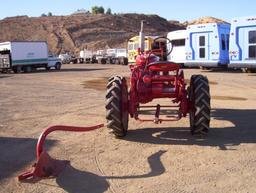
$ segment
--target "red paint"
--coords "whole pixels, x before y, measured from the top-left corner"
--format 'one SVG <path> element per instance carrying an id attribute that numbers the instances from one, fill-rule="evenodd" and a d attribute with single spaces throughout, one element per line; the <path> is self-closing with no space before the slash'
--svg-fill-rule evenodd
<path id="1" fill-rule="evenodd" d="M 37 163 L 35 163 L 32 170 L 24 173 L 18 176 L 18 180 L 20 181 L 31 178 L 34 179 L 39 179 L 45 177 L 55 176 L 56 177 L 65 167 L 69 162 L 70 161 L 64 160 L 57 160 L 50 157 L 43 149 L 43 148 L 47 135 L 54 131 L 64 131 L 81 132 L 85 132 L 93 130 L 100 128 L 104 126 L 104 124 L 99 124 L 99 125 L 88 127 L 63 126 L 62 125 L 52 126 L 44 130 L 44 131 L 40 136 L 37 143 L 36 150 L 36 155 Z"/>
<path id="2" fill-rule="evenodd" d="M 140 109 L 141 104 L 145 104 L 155 99 L 160 98 L 168 98 L 173 99 L 169 102 L 178 104 L 178 110 L 177 116 L 171 119 L 159 119 L 159 111 L 161 106 L 157 106 L 156 111 L 155 119 L 151 120 L 158 123 L 164 121 L 172 121 L 179 120 L 183 116 L 185 117 L 189 110 L 188 103 L 188 99 L 185 81 L 184 78 L 184 74 L 179 65 L 175 63 L 163 61 L 159 62 L 159 57 L 156 56 L 155 53 L 162 53 L 162 49 L 158 50 L 140 52 L 139 49 L 139 54 L 136 58 L 136 65 L 130 65 L 131 75 L 130 81 L 129 102 L 128 110 L 131 116 L 138 120 L 143 121 L 151 121 L 147 119 L 143 120 L 139 118 L 139 114 L 138 109 Z"/>

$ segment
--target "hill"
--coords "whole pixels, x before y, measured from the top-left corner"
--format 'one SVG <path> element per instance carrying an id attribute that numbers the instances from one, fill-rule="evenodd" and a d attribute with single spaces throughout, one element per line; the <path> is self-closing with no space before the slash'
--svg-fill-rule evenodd
<path id="1" fill-rule="evenodd" d="M 50 51 L 57 54 L 63 52 L 69 51 L 76 52 L 83 48 L 93 49 L 91 50 L 101 49 L 107 47 L 126 47 L 127 40 L 133 36 L 137 35 L 140 29 L 140 24 L 141 20 L 145 20 L 147 23 L 145 30 L 146 35 L 165 35 L 167 32 L 184 28 L 184 26 L 178 22 L 170 22 L 156 15 L 132 14 L 121 14 L 115 15 L 101 14 L 93 15 L 89 13 L 77 14 L 66 16 L 35 17 L 20 16 L 7 18 L 0 20 L 0 42 L 17 40 L 21 41 L 26 40 L 43 40 L 48 42 Z"/>
<path id="2" fill-rule="evenodd" d="M 187 25 L 201 24 L 206 23 L 229 23 L 225 21 L 224 20 L 213 17 L 207 16 L 206 17 L 202 17 L 188 22 L 185 22 L 182 24 Z"/>

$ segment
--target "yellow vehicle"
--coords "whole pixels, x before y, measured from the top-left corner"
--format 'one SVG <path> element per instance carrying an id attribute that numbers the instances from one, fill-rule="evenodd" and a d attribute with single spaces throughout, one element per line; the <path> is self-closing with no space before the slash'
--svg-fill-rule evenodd
<path id="1" fill-rule="evenodd" d="M 162 38 L 159 38 L 159 36 L 145 36 L 144 50 L 146 51 L 149 50 L 163 48 L 164 54 L 166 50 L 166 40 Z M 130 39 L 129 38 L 128 45 L 128 62 L 130 63 L 134 63 L 135 61 L 136 56 L 138 55 L 139 41 L 140 37 L 139 36 L 135 36 Z M 155 39 L 157 39 L 155 43 L 154 42 Z M 160 57 L 160 54 L 159 55 Z"/>

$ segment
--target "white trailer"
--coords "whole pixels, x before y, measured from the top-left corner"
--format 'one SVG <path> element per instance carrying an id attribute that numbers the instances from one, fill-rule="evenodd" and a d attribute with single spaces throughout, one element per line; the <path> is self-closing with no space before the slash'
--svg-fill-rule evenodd
<path id="1" fill-rule="evenodd" d="M 107 59 L 107 63 L 113 64 L 117 64 L 128 65 L 127 50 L 125 49 L 118 48 L 120 49 L 107 49 L 106 52 Z"/>
<path id="2" fill-rule="evenodd" d="M 171 51 L 171 53 L 167 56 L 167 60 L 170 61 L 180 64 L 183 66 L 186 61 L 185 48 L 186 35 L 187 36 L 186 30 L 178 30 L 176 31 L 168 32 L 167 37 L 171 42 L 172 44 L 172 48 L 171 45 L 170 47 L 167 41 L 167 53 Z M 172 51 L 170 50 L 171 48 L 172 50 Z"/>
<path id="3" fill-rule="evenodd" d="M 250 17 L 246 17 L 234 18 L 231 23 L 231 27 L 229 52 L 229 56 L 230 62 L 228 66 L 230 68 L 240 68 L 244 71 L 247 72 L 256 72 L 256 16 L 252 16 Z"/>
<path id="4" fill-rule="evenodd" d="M 79 62 L 82 63 L 94 63 L 98 62 L 96 60 L 96 56 L 93 52 L 93 51 L 85 49 L 80 51 L 80 55 Z"/>
<path id="5" fill-rule="evenodd" d="M 186 52 L 186 61 L 185 66 L 192 67 L 212 68 L 217 67 L 226 67 L 229 62 L 229 50 L 228 46 L 229 42 L 230 24 L 224 23 L 207 23 L 203 24 L 190 25 L 187 27 Z"/>
<path id="6" fill-rule="evenodd" d="M 56 58 L 52 56 L 48 57 L 48 46 L 46 42 L 42 41 L 14 41 L 10 42 L 6 42 L 0 43 L 0 71 L 3 71 L 12 70 L 16 73 L 24 71 L 25 72 L 30 72 L 34 69 L 40 68 L 44 68 L 48 70 L 52 67 L 53 67 L 58 70 L 61 68 L 61 64 L 60 59 Z"/>

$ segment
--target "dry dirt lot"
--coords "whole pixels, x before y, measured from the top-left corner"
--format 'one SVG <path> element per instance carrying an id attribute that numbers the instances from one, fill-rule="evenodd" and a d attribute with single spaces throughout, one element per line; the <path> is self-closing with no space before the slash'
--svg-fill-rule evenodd
<path id="1" fill-rule="evenodd" d="M 16 176 L 31 167 L 35 160 L 35 146 L 39 135 L 48 125 L 63 124 L 82 126 L 88 126 L 105 122 L 105 112 L 104 105 L 106 77 L 116 74 L 129 76 L 128 66 L 98 65 L 78 64 L 80 65 L 65 65 L 62 71 L 41 72 L 26 74 L 0 74 L 0 192 L 67 192 L 74 193 L 78 192 L 97 193 L 107 192 L 118 193 L 209 193 L 255 193 L 256 191 L 256 75 L 233 72 L 213 71 L 215 72 L 204 71 L 203 74 L 209 76 L 212 99 L 211 103 L 212 109 L 211 130 L 206 138 L 197 138 L 190 135 L 189 124 L 187 117 L 178 122 L 164 123 L 157 125 L 150 123 L 140 123 L 130 120 L 128 136 L 121 140 L 114 138 L 106 127 L 95 131 L 84 133 L 56 132 L 51 134 L 47 141 L 47 151 L 54 157 L 60 159 L 69 159 L 71 163 L 58 178 L 44 179 L 36 183 L 18 183 Z M 188 78 L 193 74 L 201 73 L 199 69 L 186 69 L 185 74 Z"/>

